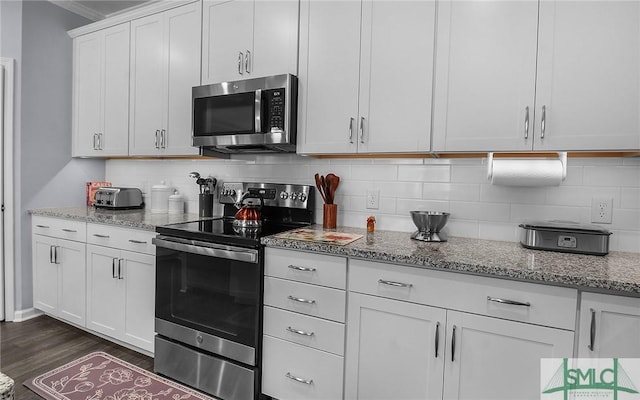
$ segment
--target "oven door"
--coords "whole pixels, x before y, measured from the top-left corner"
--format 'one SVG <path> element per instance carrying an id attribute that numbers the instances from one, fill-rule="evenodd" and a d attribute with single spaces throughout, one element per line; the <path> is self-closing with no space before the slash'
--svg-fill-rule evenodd
<path id="1" fill-rule="evenodd" d="M 160 335 L 251 365 L 256 365 L 256 351 L 260 337 L 262 288 L 262 270 L 260 250 L 243 248 L 160 235 L 152 240 L 156 246 L 156 330 Z"/>

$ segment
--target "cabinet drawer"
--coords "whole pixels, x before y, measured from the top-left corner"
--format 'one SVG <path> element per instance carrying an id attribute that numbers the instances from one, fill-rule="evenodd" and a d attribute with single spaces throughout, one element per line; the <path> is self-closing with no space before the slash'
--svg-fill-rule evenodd
<path id="1" fill-rule="evenodd" d="M 264 304 L 275 307 L 314 316 L 328 319 L 344 323 L 345 319 L 345 315 L 346 295 L 344 291 L 340 290 L 302 283 L 271 277 L 265 277 L 264 286 Z"/>
<path id="2" fill-rule="evenodd" d="M 346 258 L 273 248 L 266 248 L 265 253 L 265 275 L 307 283 L 309 283 L 341 289 L 346 289 Z"/>
<path id="3" fill-rule="evenodd" d="M 343 377 L 343 357 L 316 350 L 268 336 L 263 336 L 263 357 L 262 392 L 279 400 L 320 399 L 342 399 Z"/>
<path id="4" fill-rule="evenodd" d="M 155 246 L 151 243 L 152 238 L 156 236 L 156 232 L 129 228 L 123 228 L 100 224 L 89 223 L 87 226 L 87 242 L 93 244 L 147 254 L 155 255 Z"/>
<path id="5" fill-rule="evenodd" d="M 267 306 L 264 309 L 264 319 L 263 328 L 264 334 L 300 344 L 342 356 L 344 355 L 344 350 L 345 328 L 344 324 L 334 322 Z"/>
<path id="6" fill-rule="evenodd" d="M 86 223 L 87 222 L 60 218 L 55 218 L 38 216 L 34 215 L 32 218 L 32 233 L 66 239 L 76 241 L 80 241 L 84 242 L 86 239 Z"/>
<path id="7" fill-rule="evenodd" d="M 571 330 L 575 329 L 577 298 L 577 290 L 565 288 L 457 273 L 437 271 L 419 268 L 358 260 L 351 260 L 350 265 L 350 291 L 358 292 L 473 313 Z M 509 304 L 499 300 L 519 302 L 519 304 Z"/>

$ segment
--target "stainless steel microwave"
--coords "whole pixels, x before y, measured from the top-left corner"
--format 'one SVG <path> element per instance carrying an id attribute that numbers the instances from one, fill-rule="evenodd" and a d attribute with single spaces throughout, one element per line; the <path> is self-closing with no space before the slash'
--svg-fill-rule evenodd
<path id="1" fill-rule="evenodd" d="M 192 108 L 193 112 L 192 129 L 193 146 L 201 147 L 203 155 L 209 152 L 223 153 L 296 152 L 297 99 L 298 79 L 290 73 L 266 77 L 218 83 L 192 88 Z"/>

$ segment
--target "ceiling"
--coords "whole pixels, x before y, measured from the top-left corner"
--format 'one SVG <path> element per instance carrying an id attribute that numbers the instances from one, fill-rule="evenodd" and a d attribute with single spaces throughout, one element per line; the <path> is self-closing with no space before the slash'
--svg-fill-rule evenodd
<path id="1" fill-rule="evenodd" d="M 120 13 L 126 10 L 138 7 L 150 1 L 159 1 L 157 0 L 78 0 L 48 0 L 53 3 L 72 12 L 85 17 L 93 21 L 97 21 Z"/>

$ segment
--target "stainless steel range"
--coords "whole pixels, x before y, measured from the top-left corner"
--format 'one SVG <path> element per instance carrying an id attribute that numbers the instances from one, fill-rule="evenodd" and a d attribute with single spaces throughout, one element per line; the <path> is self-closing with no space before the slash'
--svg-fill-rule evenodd
<path id="1" fill-rule="evenodd" d="M 222 184 L 219 194 L 224 211 L 224 217 L 157 227 L 156 248 L 156 329 L 154 370 L 159 373 L 223 399 L 244 400 L 260 398 L 264 254 L 260 237 L 308 225 L 313 222 L 314 192 L 311 186 L 297 185 L 239 182 Z M 260 216 L 260 225 L 244 226 L 234 222 L 240 203 L 245 207 L 256 207 Z"/>

